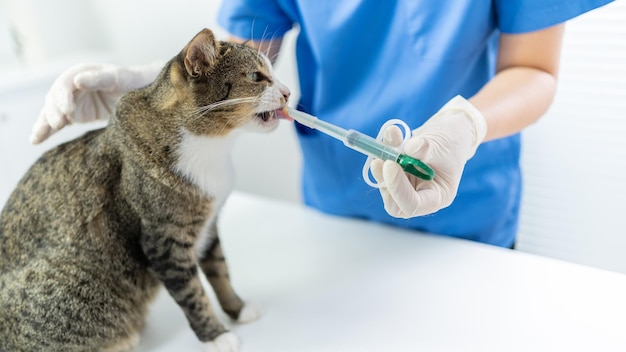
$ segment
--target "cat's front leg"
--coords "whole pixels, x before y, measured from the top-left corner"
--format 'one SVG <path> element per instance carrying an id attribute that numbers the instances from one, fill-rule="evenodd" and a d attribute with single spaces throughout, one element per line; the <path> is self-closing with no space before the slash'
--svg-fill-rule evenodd
<path id="1" fill-rule="evenodd" d="M 169 293 L 184 312 L 189 323 L 199 340 L 207 343 L 207 351 L 238 351 L 238 340 L 236 336 L 226 330 L 219 320 L 212 308 L 209 299 L 202 286 L 199 278 L 194 247 L 193 238 L 175 237 L 170 234 L 186 233 L 180 229 L 174 229 L 175 225 L 161 225 L 155 226 L 144 223 L 142 227 L 142 238 L 141 245 L 150 263 L 150 268 L 156 276 L 164 285 Z"/>
<path id="2" fill-rule="evenodd" d="M 245 323 L 257 320 L 260 316 L 260 310 L 252 303 L 242 301 L 233 288 L 231 283 L 225 258 L 218 235 L 215 221 L 210 228 L 211 233 L 209 237 L 214 240 L 205 250 L 200 259 L 200 265 L 207 279 L 213 288 L 220 304 L 224 312 L 229 315 L 232 319 L 240 323 Z"/>

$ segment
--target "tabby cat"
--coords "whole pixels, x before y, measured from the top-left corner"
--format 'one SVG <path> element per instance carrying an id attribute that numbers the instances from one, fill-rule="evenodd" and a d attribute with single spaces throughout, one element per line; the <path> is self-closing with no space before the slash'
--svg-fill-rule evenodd
<path id="1" fill-rule="evenodd" d="M 201 284 L 198 268 L 202 270 L 215 292 L 222 310 L 236 321 L 245 322 L 258 318 L 258 310 L 241 300 L 231 286 L 216 224 L 219 210 L 232 188 L 233 178 L 230 153 L 235 137 L 245 130 L 269 131 L 275 128 L 289 94 L 288 89 L 274 78 L 268 59 L 253 48 L 239 44 L 217 41 L 210 30 L 206 29 L 196 35 L 177 56 L 168 62 L 153 83 L 121 97 L 106 128 L 89 132 L 79 138 L 48 151 L 31 167 L 11 195 L 0 216 L 0 351 L 127 351 L 137 345 L 149 304 L 162 284 L 182 310 L 198 338 L 209 351 L 236 351 L 239 341 L 218 319 Z"/>

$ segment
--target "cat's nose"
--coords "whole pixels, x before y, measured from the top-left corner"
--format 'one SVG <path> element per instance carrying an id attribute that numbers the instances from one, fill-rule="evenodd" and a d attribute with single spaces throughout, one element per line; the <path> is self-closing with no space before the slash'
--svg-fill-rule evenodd
<path id="1" fill-rule="evenodd" d="M 281 84 L 280 83 L 279 90 L 282 95 L 284 99 L 284 103 L 286 103 L 288 100 L 290 96 L 290 90 L 285 86 Z"/>

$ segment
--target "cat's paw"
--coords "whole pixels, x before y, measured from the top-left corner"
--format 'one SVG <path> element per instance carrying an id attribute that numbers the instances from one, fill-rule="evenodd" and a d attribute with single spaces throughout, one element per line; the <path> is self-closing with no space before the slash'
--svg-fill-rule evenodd
<path id="1" fill-rule="evenodd" d="M 237 336 L 231 332 L 226 332 L 216 337 L 213 341 L 208 342 L 204 344 L 204 352 L 237 352 L 239 349 L 239 340 Z"/>
<path id="2" fill-rule="evenodd" d="M 257 305 L 253 303 L 249 302 L 244 302 L 244 306 L 241 311 L 236 321 L 239 323 L 248 323 L 256 320 L 260 318 L 261 312 Z"/>

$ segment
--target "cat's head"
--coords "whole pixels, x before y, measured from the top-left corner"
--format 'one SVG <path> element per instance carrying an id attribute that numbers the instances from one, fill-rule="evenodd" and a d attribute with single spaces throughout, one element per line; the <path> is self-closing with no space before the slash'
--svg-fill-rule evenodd
<path id="1" fill-rule="evenodd" d="M 186 130 L 197 135 L 218 136 L 225 135 L 236 129 L 268 131 L 277 127 L 280 114 L 275 113 L 284 107 L 290 94 L 288 89 L 274 77 L 271 64 L 267 57 L 255 49 L 245 45 L 228 42 L 217 41 L 210 30 L 204 29 L 195 36 L 169 64 L 169 79 L 176 93 L 163 104 L 183 104 L 182 109 L 187 112 L 181 116 L 181 123 Z"/>

